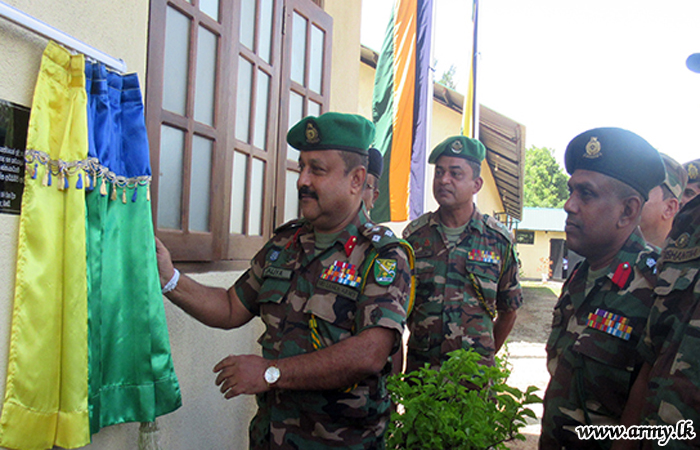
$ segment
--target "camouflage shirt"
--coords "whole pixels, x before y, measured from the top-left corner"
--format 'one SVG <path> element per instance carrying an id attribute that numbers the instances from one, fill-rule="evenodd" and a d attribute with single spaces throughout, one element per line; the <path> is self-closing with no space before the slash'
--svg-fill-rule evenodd
<path id="1" fill-rule="evenodd" d="M 508 230 L 494 218 L 482 214 L 475 208 L 472 218 L 459 238 L 456 246 L 451 246 L 441 228 L 438 212 L 428 213 L 411 222 L 403 232 L 404 237 L 414 247 L 416 258 L 415 272 L 417 283 L 415 308 L 408 320 L 409 335 L 406 372 L 414 371 L 428 363 L 433 367 L 439 367 L 447 358 L 447 354 L 453 350 L 474 348 L 483 358 L 485 364 L 493 364 L 495 353 L 492 312 L 517 310 L 522 304 L 522 295 L 518 277 L 518 264 Z"/>
<path id="2" fill-rule="evenodd" d="M 635 349 L 642 335 L 652 302 L 652 290 L 655 282 L 656 248 L 646 244 L 638 227 L 630 236 L 602 276 L 597 279 L 587 296 L 586 287 L 589 265 L 587 260 L 578 265 L 565 283 L 553 313 L 552 331 L 546 345 L 548 370 L 551 376 L 545 395 L 540 449 L 583 448 L 597 447 L 589 440 L 578 440 L 574 428 L 578 425 L 613 425 L 618 423 L 627 400 L 630 389 L 643 361 Z M 609 442 L 598 442 L 603 449 L 611 447 Z"/>
<path id="3" fill-rule="evenodd" d="M 642 423 L 648 425 L 674 425 L 682 420 L 692 420 L 695 427 L 695 440 L 672 440 L 664 448 L 700 448 L 700 366 L 700 197 L 696 197 L 685 206 L 676 218 L 659 261 L 659 272 L 655 291 L 656 299 L 651 311 L 643 341 L 638 350 L 652 366 L 649 376 L 648 390 Z M 658 442 L 653 442 L 654 447 L 658 447 Z"/>
<path id="4" fill-rule="evenodd" d="M 313 227 L 304 219 L 293 221 L 279 228 L 273 237 L 252 260 L 251 267 L 235 284 L 235 290 L 242 302 L 252 313 L 261 317 L 267 328 L 259 340 L 265 359 L 287 358 L 325 348 L 373 327 L 383 327 L 396 331 L 396 349 L 399 344 L 406 318 L 405 303 L 409 298 L 410 271 L 407 253 L 395 235 L 387 228 L 371 224 L 363 211 L 340 233 L 332 246 L 315 256 L 315 241 Z M 384 448 L 383 437 L 389 416 L 389 399 L 385 385 L 386 369 L 381 375 L 370 376 L 353 386 L 337 390 L 309 391 L 273 389 L 257 396 L 258 411 L 250 426 L 250 446 L 254 449 L 307 449 L 342 448 L 351 449 Z"/>

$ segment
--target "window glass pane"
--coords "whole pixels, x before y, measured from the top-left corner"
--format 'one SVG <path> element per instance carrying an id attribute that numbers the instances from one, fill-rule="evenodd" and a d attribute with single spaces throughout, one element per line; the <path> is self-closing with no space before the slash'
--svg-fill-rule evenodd
<path id="1" fill-rule="evenodd" d="M 239 38 L 240 42 L 250 50 L 254 50 L 255 22 L 255 10 L 256 0 L 241 0 L 240 27 L 240 34 Z"/>
<path id="2" fill-rule="evenodd" d="M 259 69 L 258 76 L 256 94 L 256 108 L 254 128 L 255 129 L 254 138 L 254 145 L 259 148 L 264 149 L 266 148 L 265 141 L 268 122 L 268 104 L 269 96 L 270 76 L 263 71 Z"/>
<path id="3" fill-rule="evenodd" d="M 302 85 L 305 85 L 304 80 L 306 60 L 306 42 L 307 22 L 305 18 L 294 11 L 293 20 L 293 27 L 291 65 L 291 76 L 292 80 Z"/>
<path id="4" fill-rule="evenodd" d="M 252 93 L 253 65 L 243 57 L 240 57 L 237 84 L 237 98 L 236 121 L 236 138 L 242 141 L 249 142 L 249 134 L 250 116 Z"/>
<path id="5" fill-rule="evenodd" d="M 185 132 L 163 124 L 161 131 L 160 166 L 158 190 L 158 226 L 162 228 L 181 229 L 181 208 L 184 144 Z"/>
<path id="6" fill-rule="evenodd" d="M 270 64 L 271 58 L 272 42 L 273 15 L 273 0 L 260 0 L 260 16 L 259 39 L 259 46 L 256 53 L 266 62 Z"/>
<path id="7" fill-rule="evenodd" d="M 323 71 L 324 51 L 324 46 L 323 44 L 325 35 L 324 31 L 315 26 L 312 26 L 311 33 L 311 42 L 309 68 L 309 88 L 316 93 L 321 93 Z"/>
<path id="8" fill-rule="evenodd" d="M 303 118 L 303 111 L 304 97 L 292 91 L 289 98 L 289 120 L 288 129 L 298 122 Z M 298 161 L 299 151 L 288 145 L 287 148 L 287 159 L 289 160 Z"/>
<path id="9" fill-rule="evenodd" d="M 298 217 L 298 210 L 299 206 L 297 185 L 296 184 L 299 177 L 298 172 L 287 170 L 286 175 L 285 205 L 284 216 L 284 221 L 287 222 Z"/>
<path id="10" fill-rule="evenodd" d="M 262 235 L 262 220 L 264 189 L 264 171 L 265 165 L 264 161 L 254 158 L 253 158 L 251 178 L 250 201 L 250 205 L 248 221 L 248 235 Z"/>
<path id="11" fill-rule="evenodd" d="M 246 174 L 247 155 L 239 152 L 234 152 L 232 178 L 231 206 L 230 227 L 230 233 L 239 234 L 243 233 L 244 214 L 245 210 Z"/>
<path id="12" fill-rule="evenodd" d="M 199 9 L 206 14 L 217 21 L 219 20 L 219 0 L 199 0 Z"/>
<path id="13" fill-rule="evenodd" d="M 319 116 L 321 113 L 321 104 L 318 103 L 311 100 L 309 100 L 307 108 L 307 115 Z"/>
<path id="14" fill-rule="evenodd" d="M 210 192 L 211 166 L 213 143 L 211 140 L 198 136 L 194 136 L 192 144 L 192 159 L 191 170 L 189 212 L 189 229 L 195 231 L 200 231 L 205 232 L 210 231 L 209 223 L 210 207 Z"/>
<path id="15" fill-rule="evenodd" d="M 167 8 L 165 37 L 164 66 L 163 95 L 163 108 L 167 110 L 184 116 L 186 111 L 188 72 L 188 58 L 190 35 L 190 19 L 171 7 Z"/>
<path id="16" fill-rule="evenodd" d="M 194 119 L 210 126 L 214 125 L 215 96 L 216 80 L 217 54 L 217 36 L 205 28 L 200 26 L 199 33 L 196 68 L 195 105 Z"/>

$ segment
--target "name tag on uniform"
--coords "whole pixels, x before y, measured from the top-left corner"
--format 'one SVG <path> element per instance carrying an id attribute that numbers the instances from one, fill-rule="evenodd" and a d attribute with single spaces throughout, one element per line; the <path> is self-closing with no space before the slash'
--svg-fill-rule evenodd
<path id="1" fill-rule="evenodd" d="M 288 280 L 292 278 L 293 272 L 292 270 L 275 267 L 266 267 L 263 272 L 263 277 L 268 278 L 274 278 Z"/>
<path id="2" fill-rule="evenodd" d="M 606 311 L 599 308 L 593 313 L 589 313 L 587 326 L 623 339 L 628 340 L 630 339 L 632 328 L 629 324 L 629 319 L 623 316 Z"/>
<path id="3" fill-rule="evenodd" d="M 352 288 L 323 279 L 319 279 L 317 286 L 321 288 L 350 299 L 355 301 L 359 295 L 358 291 Z"/>
<path id="4" fill-rule="evenodd" d="M 493 251 L 482 250 L 478 249 L 472 249 L 468 254 L 468 259 L 472 261 L 483 262 L 494 264 L 500 263 L 500 255 Z"/>

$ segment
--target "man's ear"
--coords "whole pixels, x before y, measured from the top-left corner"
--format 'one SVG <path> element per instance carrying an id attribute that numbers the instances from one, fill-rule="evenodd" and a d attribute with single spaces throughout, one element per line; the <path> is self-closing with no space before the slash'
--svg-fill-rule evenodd
<path id="1" fill-rule="evenodd" d="M 624 228 L 633 223 L 636 225 L 639 221 L 644 204 L 641 198 L 637 196 L 630 196 L 620 202 L 622 202 L 622 211 L 618 220 L 618 228 Z"/>
<path id="2" fill-rule="evenodd" d="M 474 194 L 478 193 L 481 189 L 483 186 L 483 178 L 479 176 L 475 181 L 474 179 L 475 186 L 474 190 Z"/>
<path id="3" fill-rule="evenodd" d="M 351 193 L 354 194 L 361 193 L 364 187 L 367 176 L 367 170 L 365 166 L 359 165 L 351 170 L 350 174 L 350 185 Z"/>
<path id="4" fill-rule="evenodd" d="M 663 219 L 667 221 L 673 219 L 678 211 L 680 207 L 679 201 L 674 196 L 664 201 L 664 207 L 662 215 Z"/>

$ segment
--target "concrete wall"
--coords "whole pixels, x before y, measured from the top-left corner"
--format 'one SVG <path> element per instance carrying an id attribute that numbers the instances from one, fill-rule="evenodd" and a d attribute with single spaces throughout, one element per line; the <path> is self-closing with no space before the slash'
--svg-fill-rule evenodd
<path id="1" fill-rule="evenodd" d="M 258 318 L 241 329 L 233 331 L 220 331 L 206 328 L 166 301 L 166 308 L 173 358 L 183 397 L 183 407 L 158 419 L 160 440 L 164 449 L 174 450 L 207 449 L 248 449 L 247 427 L 255 409 L 254 397 L 243 397 L 227 401 L 222 397 L 214 383 L 213 366 L 228 354 L 260 354 L 257 339 L 264 329 Z M 121 0 L 117 2 L 79 0 L 51 1 L 19 0 L 4 0 L 9 4 L 115 57 L 124 59 L 130 71 L 138 73 L 143 88 L 145 81 L 149 0 Z M 331 85 L 331 110 L 357 112 L 358 108 L 361 0 L 325 0 L 325 9 L 334 19 L 334 26 Z M 48 41 L 0 18 L 0 99 L 30 107 L 41 55 Z M 19 216 L 0 214 L 0 343 L 0 398 L 4 398 L 5 381 L 14 286 Z M 139 425 L 131 423 L 109 427 L 93 436 L 93 443 L 85 448 L 105 450 L 138 448 Z M 213 272 L 191 275 L 197 280 L 215 286 L 228 287 L 240 276 L 241 272 Z"/>
<path id="2" fill-rule="evenodd" d="M 543 265 L 540 258 L 548 258 L 550 254 L 550 241 L 553 239 L 560 239 L 565 240 L 566 236 L 565 232 L 559 231 L 535 231 L 534 244 L 517 244 L 517 249 L 521 263 L 521 273 L 523 278 L 542 279 L 542 273 L 541 266 Z"/>

